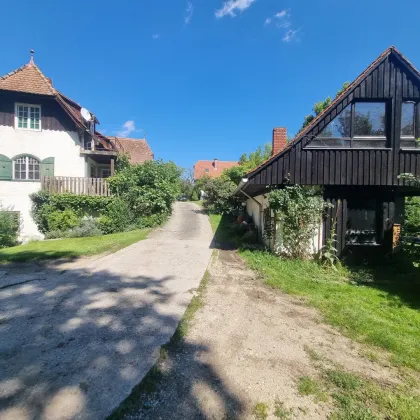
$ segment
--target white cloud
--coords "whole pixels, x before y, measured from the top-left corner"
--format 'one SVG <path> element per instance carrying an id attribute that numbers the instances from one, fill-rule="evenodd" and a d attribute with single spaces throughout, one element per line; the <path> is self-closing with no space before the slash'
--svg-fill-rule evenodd
<path id="1" fill-rule="evenodd" d="M 285 9 L 277 13 L 272 17 L 267 18 L 265 21 L 265 25 L 269 25 L 273 22 L 275 22 L 277 28 L 287 28 L 291 26 L 290 17 L 290 9 Z"/>
<path id="2" fill-rule="evenodd" d="M 189 3 L 188 1 L 187 7 L 185 13 L 185 18 L 184 20 L 186 25 L 188 25 L 191 21 L 193 15 L 194 9 L 193 3 L 190 1 Z"/>
<path id="3" fill-rule="evenodd" d="M 297 38 L 296 36 L 300 30 L 300 28 L 296 30 L 292 29 L 288 30 L 285 34 L 282 40 L 287 43 L 288 43 L 294 40 L 297 40 Z"/>
<path id="4" fill-rule="evenodd" d="M 160 38 L 160 34 L 158 33 L 154 33 L 156 34 L 152 34 L 152 39 L 154 40 L 158 40 Z"/>
<path id="5" fill-rule="evenodd" d="M 216 10 L 215 15 L 218 18 L 222 18 L 227 15 L 234 17 L 236 16 L 236 12 L 242 12 L 249 8 L 256 0 L 227 0 L 220 9 Z"/>
<path id="6" fill-rule="evenodd" d="M 120 130 L 121 131 L 118 131 L 116 135 L 119 137 L 126 137 L 130 135 L 132 133 L 136 131 L 135 122 L 132 120 L 127 120 L 122 126 Z"/>

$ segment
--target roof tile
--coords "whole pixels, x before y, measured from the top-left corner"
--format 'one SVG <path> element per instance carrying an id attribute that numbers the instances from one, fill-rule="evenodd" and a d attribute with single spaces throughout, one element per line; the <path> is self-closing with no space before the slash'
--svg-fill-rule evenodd
<path id="1" fill-rule="evenodd" d="M 201 160 L 196 162 L 194 166 L 194 179 L 196 180 L 201 178 L 204 176 L 208 176 L 212 178 L 219 177 L 225 169 L 229 169 L 236 166 L 239 166 L 239 163 L 235 161 L 222 161 L 216 160 L 217 164 L 215 166 L 215 160 L 211 160 L 205 161 L 206 160 Z"/>

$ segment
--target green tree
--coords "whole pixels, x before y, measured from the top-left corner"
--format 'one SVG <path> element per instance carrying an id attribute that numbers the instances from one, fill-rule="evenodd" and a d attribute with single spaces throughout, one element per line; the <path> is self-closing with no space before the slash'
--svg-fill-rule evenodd
<path id="1" fill-rule="evenodd" d="M 299 132 L 303 130 L 306 127 L 319 115 L 327 108 L 329 107 L 332 101 L 331 97 L 329 95 L 327 98 L 322 101 L 317 102 L 313 107 L 312 112 L 313 113 L 306 116 L 305 115 L 304 121 L 301 128 Z M 337 93 L 335 97 L 337 97 L 343 93 L 348 87 L 350 84 L 349 82 L 345 82 L 342 87 Z"/>

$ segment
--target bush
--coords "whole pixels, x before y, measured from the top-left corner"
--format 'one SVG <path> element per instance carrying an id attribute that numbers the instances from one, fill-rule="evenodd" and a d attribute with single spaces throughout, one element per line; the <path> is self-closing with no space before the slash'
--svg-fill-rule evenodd
<path id="1" fill-rule="evenodd" d="M 48 226 L 49 231 L 66 231 L 75 227 L 80 224 L 80 220 L 76 213 L 70 209 L 67 209 L 63 211 L 54 211 L 47 216 Z"/>
<path id="2" fill-rule="evenodd" d="M 165 213 L 160 213 L 162 214 L 157 214 L 143 217 L 142 216 L 137 224 L 138 229 L 139 228 L 151 228 L 159 226 L 166 222 L 168 215 Z"/>
<path id="3" fill-rule="evenodd" d="M 124 231 L 133 221 L 133 213 L 130 209 L 128 203 L 120 197 L 115 197 L 113 201 L 109 204 L 104 212 L 99 219 L 99 226 L 102 231 L 107 234 L 112 233 Z"/>
<path id="4" fill-rule="evenodd" d="M 110 234 L 115 232 L 112 220 L 107 216 L 103 215 L 97 219 L 99 229 L 100 229 L 103 234 Z"/>
<path id="5" fill-rule="evenodd" d="M 99 236 L 103 234 L 96 219 L 90 216 L 86 216 L 81 219 L 80 225 L 67 232 L 66 237 L 74 238 L 77 237 L 82 237 Z"/>
<path id="6" fill-rule="evenodd" d="M 236 185 L 231 180 L 224 177 L 214 178 L 214 179 L 207 177 L 202 185 L 202 189 L 204 190 L 206 195 L 204 199 L 203 205 L 209 212 L 218 214 L 229 213 L 236 213 L 241 206 L 242 199 L 233 195 L 236 188 Z"/>
<path id="7" fill-rule="evenodd" d="M 15 212 L 10 208 L 4 208 L 0 206 L 0 248 L 8 247 L 13 246 L 17 244 L 17 239 L 19 228 L 19 221 L 17 217 Z"/>
<path id="8" fill-rule="evenodd" d="M 49 231 L 50 229 L 48 225 L 48 215 L 53 212 L 58 211 L 62 211 L 70 209 L 80 217 L 84 215 L 98 216 L 104 212 L 109 204 L 113 201 L 114 197 L 91 196 L 85 195 L 77 195 L 69 193 L 59 194 L 51 194 L 42 190 L 31 195 L 32 205 L 32 216 L 40 232 L 45 233 Z"/>
<path id="9" fill-rule="evenodd" d="M 199 201 L 199 199 L 198 192 L 195 190 L 194 189 L 191 196 L 191 200 L 194 201 Z"/>

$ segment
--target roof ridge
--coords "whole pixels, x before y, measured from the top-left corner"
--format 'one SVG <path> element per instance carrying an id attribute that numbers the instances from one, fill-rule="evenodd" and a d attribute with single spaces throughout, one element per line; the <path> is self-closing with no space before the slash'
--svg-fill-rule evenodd
<path id="1" fill-rule="evenodd" d="M 373 69 L 383 59 L 387 56 L 393 51 L 399 54 L 404 60 L 408 61 L 394 46 L 390 46 L 384 51 L 363 71 L 349 84 L 347 88 L 333 99 L 328 107 L 324 110 L 312 120 L 310 124 L 309 124 L 298 133 L 293 140 L 288 143 L 286 147 L 279 152 L 269 158 L 263 162 L 247 174 L 249 176 L 251 175 L 267 163 L 276 158 L 289 149 L 295 144 L 303 138 L 337 103 L 341 100 L 343 96 L 349 94 L 351 90 L 355 88 L 355 87 L 363 77 Z M 416 70 L 417 74 L 419 72 Z"/>
<path id="2" fill-rule="evenodd" d="M 19 72 L 20 71 L 24 70 L 25 68 L 29 67 L 29 63 L 27 63 L 16 69 L 2 76 L 0 76 L 0 80 L 5 80 L 9 77 L 10 77 L 15 74 Z"/>
<path id="3" fill-rule="evenodd" d="M 48 87 L 53 95 L 56 95 L 56 90 L 53 86 L 51 81 L 52 80 L 47 77 L 46 77 L 35 63 L 30 63 L 26 66 L 31 67 L 32 67 L 37 71 L 47 84 Z"/>

